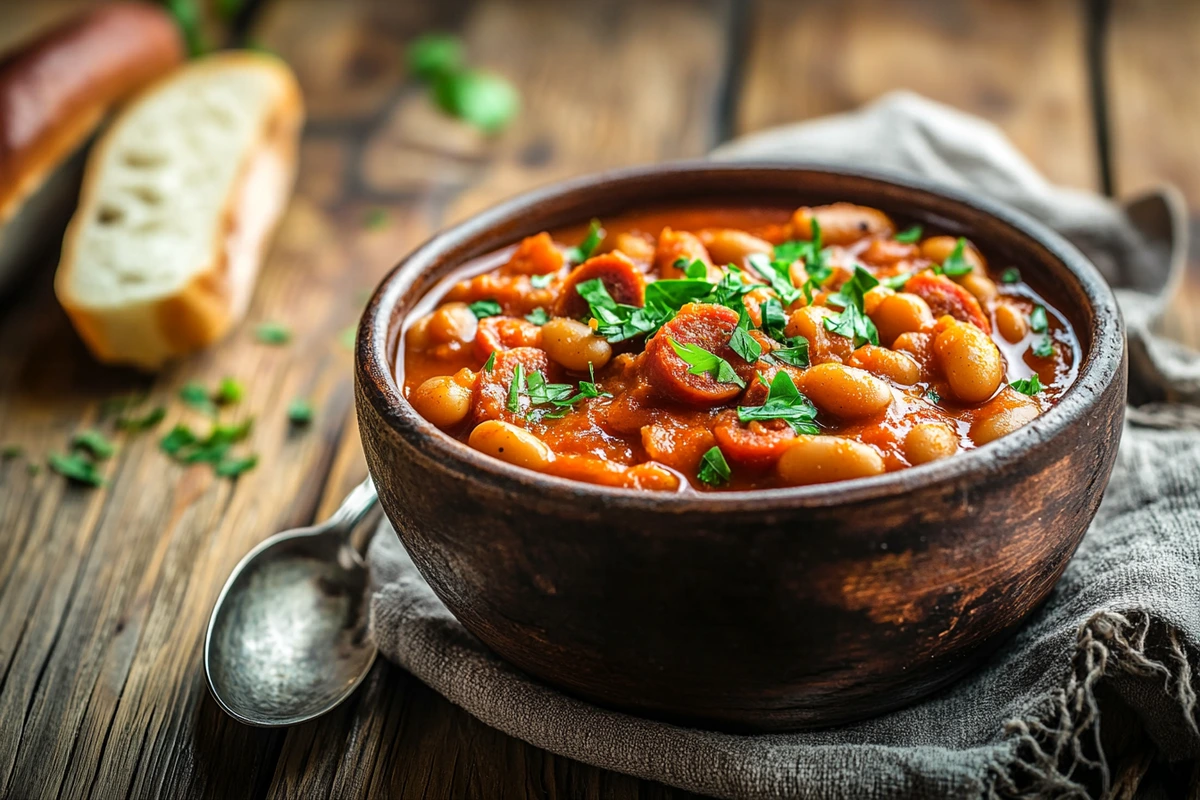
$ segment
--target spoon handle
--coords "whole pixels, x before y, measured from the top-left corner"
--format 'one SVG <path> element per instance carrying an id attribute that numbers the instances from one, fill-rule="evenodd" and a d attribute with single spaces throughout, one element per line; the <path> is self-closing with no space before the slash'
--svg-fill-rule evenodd
<path id="1" fill-rule="evenodd" d="M 342 529 L 344 533 L 349 534 L 373 507 L 377 501 L 378 497 L 372 478 L 368 475 L 366 479 L 350 492 L 339 508 L 330 517 L 325 524 L 326 527 Z"/>

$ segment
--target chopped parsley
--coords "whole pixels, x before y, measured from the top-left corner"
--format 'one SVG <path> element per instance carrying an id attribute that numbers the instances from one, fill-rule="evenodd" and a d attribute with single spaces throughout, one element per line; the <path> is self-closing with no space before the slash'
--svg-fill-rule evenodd
<path id="1" fill-rule="evenodd" d="M 489 317 L 502 315 L 502 309 L 499 303 L 494 300 L 480 300 L 469 304 L 468 308 L 474 314 L 477 319 L 483 319 Z"/>
<path id="2" fill-rule="evenodd" d="M 221 381 L 213 397 L 213 401 L 219 405 L 227 405 L 239 402 L 244 397 L 244 387 L 240 382 L 233 378 L 229 377 L 224 377 Z"/>
<path id="3" fill-rule="evenodd" d="M 409 71 L 417 78 L 423 80 L 433 80 L 457 72 L 463 68 L 465 63 L 462 44 L 458 37 L 449 34 L 431 33 L 420 37 L 407 46 L 406 59 Z"/>
<path id="4" fill-rule="evenodd" d="M 762 345 L 748 334 L 750 322 L 747 312 L 743 309 L 739 318 L 739 322 L 732 335 L 729 344 L 731 348 L 745 361 L 752 364 L 756 362 L 762 354 Z"/>
<path id="5" fill-rule="evenodd" d="M 578 293 L 589 305 L 591 316 L 597 320 L 596 333 L 614 343 L 654 332 L 673 316 L 673 310 L 666 314 L 661 310 L 649 306 L 637 307 L 617 303 L 609 294 L 601 279 L 597 278 L 580 283 L 575 287 Z"/>
<path id="6" fill-rule="evenodd" d="M 1040 381 L 1039 377 L 1036 373 L 1027 379 L 1021 379 L 1014 381 L 1010 384 L 1014 390 L 1023 394 L 1030 396 L 1040 393 L 1044 388 Z"/>
<path id="7" fill-rule="evenodd" d="M 798 434 L 818 434 L 820 429 L 813 423 L 818 412 L 810 401 L 798 390 L 789 374 L 781 370 L 775 375 L 770 384 L 767 399 L 762 406 L 739 406 L 737 410 L 739 420 L 744 423 L 752 421 L 781 420 L 785 422 Z"/>
<path id="8" fill-rule="evenodd" d="M 707 265 L 699 259 L 693 260 L 689 265 L 684 257 L 675 262 L 676 267 L 682 269 L 686 278 L 694 280 L 702 280 L 706 279 L 708 271 Z"/>
<path id="9" fill-rule="evenodd" d="M 525 319 L 529 322 L 540 327 L 550 321 L 550 317 L 543 307 L 535 308 L 530 314 L 525 315 Z"/>
<path id="10" fill-rule="evenodd" d="M 805 368 L 809 366 L 808 340 L 801 336 L 796 336 L 786 340 L 787 346 L 773 350 L 766 356 L 767 360 L 781 363 L 800 368 Z"/>
<path id="11" fill-rule="evenodd" d="M 104 480 L 98 471 L 96 462 L 82 453 L 73 453 L 66 455 L 58 453 L 52 453 L 48 458 L 48 464 L 52 470 L 75 482 L 97 487 L 104 485 Z"/>
<path id="12" fill-rule="evenodd" d="M 539 369 L 526 373 L 521 365 L 514 369 L 513 381 L 510 383 L 508 409 L 514 413 L 518 413 L 520 409 L 520 395 L 525 394 L 529 399 L 531 408 L 525 415 L 527 419 L 562 418 L 573 405 L 590 398 L 613 397 L 610 393 L 600 391 L 595 382 L 593 366 L 589 363 L 589 381 L 579 381 L 577 392 L 570 384 L 558 384 L 548 383 Z"/>
<path id="13" fill-rule="evenodd" d="M 790 273 L 790 264 L 798 259 L 803 261 L 807 279 L 800 290 L 808 303 L 812 303 L 814 293 L 820 290 L 821 286 L 832 276 L 834 270 L 827 264 L 827 255 L 822 246 L 822 234 L 820 225 L 815 217 L 811 220 L 812 241 L 794 240 L 782 243 L 774 248 L 773 255 L 775 260 L 786 262 L 788 269 L 788 285 L 791 286 Z M 784 303 L 790 305 L 795 298 L 790 300 L 777 291 Z"/>
<path id="14" fill-rule="evenodd" d="M 801 290 L 795 287 L 791 278 L 791 260 L 781 259 L 768 259 L 765 255 L 757 253 L 751 255 L 748 260 L 751 267 L 769 283 L 771 288 L 784 304 L 789 305 L 798 300 L 801 295 Z"/>
<path id="15" fill-rule="evenodd" d="M 520 398 L 521 394 L 525 389 L 526 379 L 523 365 L 518 361 L 514 368 L 510 384 L 506 407 L 509 412 L 514 413 L 520 413 Z"/>
<path id="16" fill-rule="evenodd" d="M 83 450 L 89 453 L 94 459 L 103 460 L 110 458 L 115 452 L 115 447 L 103 434 L 95 430 L 86 430 L 75 433 L 71 440 L 71 446 L 73 450 Z"/>
<path id="17" fill-rule="evenodd" d="M 207 436 L 199 437 L 188 425 L 178 424 L 161 439 L 159 445 L 161 450 L 178 462 L 183 464 L 210 463 L 217 475 L 221 477 L 235 477 L 257 464 L 257 456 L 235 457 L 229 455 L 230 449 L 248 436 L 254 421 L 249 418 L 241 422 L 230 424 L 214 424 Z"/>
<path id="18" fill-rule="evenodd" d="M 493 351 L 483 365 L 482 369 L 486 372 L 491 373 L 494 369 L 496 358 L 496 351 Z"/>
<path id="19" fill-rule="evenodd" d="M 258 455 L 252 454 L 244 457 L 224 459 L 215 464 L 214 470 L 217 477 L 235 478 L 252 469 L 258 464 Z"/>
<path id="20" fill-rule="evenodd" d="M 186 384 L 179 390 L 179 398 L 186 404 L 198 410 L 208 414 L 216 414 L 216 407 L 209 395 L 208 391 L 202 384 L 193 381 Z"/>
<path id="21" fill-rule="evenodd" d="M 265 322 L 259 324 L 255 330 L 255 334 L 256 338 L 260 343 L 272 345 L 285 345 L 291 340 L 291 332 L 287 327 L 279 323 L 273 322 Z"/>
<path id="22" fill-rule="evenodd" d="M 699 468 L 696 476 L 699 481 L 710 486 L 718 486 L 726 483 L 730 480 L 732 472 L 730 467 L 719 447 L 714 445 L 702 456 Z"/>
<path id="23" fill-rule="evenodd" d="M 295 426 L 306 426 L 311 423 L 314 415 L 314 411 L 313 407 L 309 401 L 303 398 L 296 398 L 291 401 L 287 409 L 287 415 L 289 423 Z"/>
<path id="24" fill-rule="evenodd" d="M 1048 335 L 1043 337 L 1033 348 L 1034 355 L 1040 358 L 1048 358 L 1054 356 L 1054 348 L 1052 339 Z"/>
<path id="25" fill-rule="evenodd" d="M 953 277 L 965 275 L 973 271 L 973 265 L 965 259 L 965 250 L 967 243 L 965 238 L 959 237 L 955 247 L 951 253 L 935 272 Z"/>
<path id="26" fill-rule="evenodd" d="M 786 329 L 788 318 L 779 301 L 773 298 L 769 298 L 760 304 L 761 329 L 775 341 L 786 341 Z"/>
<path id="27" fill-rule="evenodd" d="M 1007 267 L 1002 273 L 1000 278 L 1002 283 L 1009 284 L 1014 284 L 1020 281 L 1021 279 L 1020 271 L 1015 267 Z"/>
<path id="28" fill-rule="evenodd" d="M 544 274 L 530 276 L 530 283 L 533 288 L 546 288 L 554 281 L 554 273 L 548 273 Z"/>
<path id="29" fill-rule="evenodd" d="M 923 232 L 923 227 L 918 224 L 910 227 L 898 233 L 893 237 L 895 241 L 908 244 L 914 243 L 920 240 Z"/>
<path id="30" fill-rule="evenodd" d="M 115 423 L 117 429 L 127 431 L 144 431 L 155 427 L 165 418 L 166 412 L 165 407 L 157 406 L 140 416 L 130 415 L 122 415 L 116 418 Z"/>
<path id="31" fill-rule="evenodd" d="M 1029 318 L 1031 330 L 1036 333 L 1045 333 L 1048 329 L 1048 319 L 1046 310 L 1043 306 L 1039 305 L 1034 308 Z"/>
<path id="32" fill-rule="evenodd" d="M 388 226 L 389 220 L 387 212 L 380 208 L 372 208 L 365 213 L 363 220 L 363 227 L 369 230 L 380 230 Z"/>
<path id="33" fill-rule="evenodd" d="M 860 266 L 856 265 L 854 274 L 850 280 L 845 283 L 837 293 L 829 298 L 830 302 L 842 305 L 843 309 L 838 315 L 824 318 L 823 323 L 827 330 L 850 339 L 855 348 L 867 343 L 878 345 L 879 341 L 877 328 L 864 311 L 864 294 L 879 283 L 872 275 Z"/>
<path id="34" fill-rule="evenodd" d="M 931 387 L 926 391 L 925 395 L 929 402 L 936 404 L 940 402 L 941 398 L 939 394 L 936 390 Z"/>
<path id="35" fill-rule="evenodd" d="M 436 78 L 432 86 L 434 99 L 444 111 L 490 134 L 498 133 L 515 117 L 520 105 L 520 97 L 513 85 L 498 75 L 475 70 L 462 70 Z"/>
<path id="36" fill-rule="evenodd" d="M 902 291 L 907 283 L 917 272 L 909 272 L 880 279 L 880 284 L 897 292 Z"/>
<path id="37" fill-rule="evenodd" d="M 592 219 L 588 231 L 580 245 L 567 248 L 565 255 L 568 261 L 573 264 L 581 263 L 591 257 L 602 241 L 606 233 L 598 219 Z"/>
<path id="38" fill-rule="evenodd" d="M 0 460 L 9 460 L 21 457 L 24 453 L 24 449 L 18 445 L 11 444 L 0 447 Z"/>
<path id="39" fill-rule="evenodd" d="M 745 383 L 733 369 L 729 362 L 695 344 L 690 343 L 682 344 L 671 338 L 667 338 L 669 343 L 679 358 L 689 365 L 688 372 L 693 375 L 708 375 L 712 377 L 719 383 L 731 384 L 745 389 Z"/>

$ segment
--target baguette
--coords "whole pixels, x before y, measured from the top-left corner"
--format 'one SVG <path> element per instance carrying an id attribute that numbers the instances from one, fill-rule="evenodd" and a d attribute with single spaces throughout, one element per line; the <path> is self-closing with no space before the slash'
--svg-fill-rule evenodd
<path id="1" fill-rule="evenodd" d="M 245 313 L 265 248 L 286 204 L 294 177 L 298 137 L 303 118 L 302 98 L 293 75 L 280 59 L 257 53 L 227 52 L 194 61 L 149 89 L 122 113 L 95 147 L 87 165 L 79 208 L 69 225 L 56 278 L 56 294 L 85 343 L 99 360 L 155 370 L 171 359 L 202 348 L 222 337 Z"/>
<path id="2" fill-rule="evenodd" d="M 56 244 L 77 193 L 83 162 L 81 148 L 113 106 L 176 66 L 183 58 L 182 44 L 174 21 L 158 7 L 136 3 L 115 3 L 78 15 L 5 57 L 0 64 L 0 288 L 37 254 L 39 247 Z"/>

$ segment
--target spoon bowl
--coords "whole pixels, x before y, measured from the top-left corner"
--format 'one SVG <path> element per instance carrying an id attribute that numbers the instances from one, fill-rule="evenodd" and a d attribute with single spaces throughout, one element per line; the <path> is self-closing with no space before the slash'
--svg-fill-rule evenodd
<path id="1" fill-rule="evenodd" d="M 265 540 L 238 564 L 222 591 L 212 612 L 205 643 L 205 669 L 211 693 L 225 711 L 243 723 L 261 727 L 287 726 L 312 719 L 335 707 L 355 690 L 372 665 L 378 650 L 368 631 L 368 570 L 359 552 L 350 544 L 350 532 L 375 502 L 375 492 L 369 478 L 353 492 L 336 514 L 323 525 L 284 532 Z"/>

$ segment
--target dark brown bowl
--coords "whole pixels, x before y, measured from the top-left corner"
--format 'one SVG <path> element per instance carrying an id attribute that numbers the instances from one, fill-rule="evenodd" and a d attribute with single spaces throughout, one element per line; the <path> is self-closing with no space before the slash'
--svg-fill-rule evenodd
<path id="1" fill-rule="evenodd" d="M 1075 248 L 1039 223 L 1007 207 L 909 178 L 887 178 L 819 166 L 700 162 L 638 168 L 579 179 L 521 196 L 448 229 L 417 249 L 382 281 L 364 314 L 357 343 L 355 396 L 363 446 L 385 510 L 425 578 L 463 625 L 509 662 L 546 682 L 602 704 L 660 717 L 733 729 L 776 730 L 844 723 L 904 705 L 960 677 L 1015 629 L 1051 590 L 1095 514 L 1115 459 L 1123 416 L 1127 372 L 1122 324 L 1113 295 L 1093 266 Z M 968 235 L 997 263 L 1012 263 L 1069 318 L 1079 335 L 1083 356 L 1077 381 L 1047 414 L 1000 440 L 942 461 L 890 474 L 824 486 L 698 495 L 667 495 L 589 485 L 525 471 L 475 452 L 424 421 L 402 397 L 393 371 L 403 320 L 423 293 L 461 263 L 537 232 L 632 210 L 698 202 L 816 204 L 839 200 L 876 206 L 898 218 Z"/>

